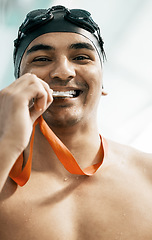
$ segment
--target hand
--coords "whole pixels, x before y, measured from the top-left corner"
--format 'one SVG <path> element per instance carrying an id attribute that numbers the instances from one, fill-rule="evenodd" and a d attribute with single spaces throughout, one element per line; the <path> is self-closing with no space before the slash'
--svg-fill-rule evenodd
<path id="1" fill-rule="evenodd" d="M 27 73 L 15 81 L 9 86 L 1 91 L 0 92 L 0 139 L 3 140 L 3 139 L 7 140 L 8 147 L 13 145 L 14 148 L 20 153 L 26 148 L 29 142 L 32 131 L 33 124 L 38 117 L 49 107 L 53 100 L 52 93 L 53 91 L 49 88 L 48 84 L 43 81 L 33 74 Z M 34 99 L 34 106 L 30 107 L 32 99 Z"/>

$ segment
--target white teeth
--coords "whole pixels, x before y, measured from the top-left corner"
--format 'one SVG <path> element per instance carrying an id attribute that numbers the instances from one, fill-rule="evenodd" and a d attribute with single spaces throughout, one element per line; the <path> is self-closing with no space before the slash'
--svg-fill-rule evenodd
<path id="1" fill-rule="evenodd" d="M 76 91 L 75 90 L 71 90 L 69 91 L 53 91 L 53 97 L 71 97 L 71 98 L 75 96 L 76 95 Z"/>

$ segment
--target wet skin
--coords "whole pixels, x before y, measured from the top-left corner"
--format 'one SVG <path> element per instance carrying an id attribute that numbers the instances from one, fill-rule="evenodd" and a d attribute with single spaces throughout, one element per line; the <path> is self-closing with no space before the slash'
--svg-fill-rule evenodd
<path id="1" fill-rule="evenodd" d="M 152 222 L 151 218 L 152 212 L 151 200 L 152 196 L 152 173 L 151 155 L 145 154 L 133 149 L 107 140 L 108 144 L 108 151 L 105 156 L 103 164 L 100 170 L 92 177 L 72 175 L 65 170 L 58 160 L 37 126 L 35 136 L 35 141 L 33 151 L 33 158 L 32 173 L 30 179 L 26 185 L 21 188 L 8 178 L 0 194 L 0 238 L 4 240 L 25 240 L 29 239 L 62 240 L 109 240 L 121 239 L 126 240 L 152 240 Z M 98 129 L 96 122 L 97 109 L 100 97 L 102 93 L 102 69 L 99 57 L 92 44 L 89 40 L 80 35 L 72 33 L 50 33 L 39 37 L 32 42 L 25 53 L 22 62 L 20 75 L 23 76 L 27 73 L 35 74 L 39 78 L 45 81 L 52 90 L 65 91 L 74 90 L 79 92 L 77 97 L 62 99 L 54 99 L 52 103 L 43 115 L 48 124 L 53 130 L 69 148 L 82 168 L 86 167 L 95 162 L 99 161 L 97 153 L 100 146 L 100 141 Z M 25 161 L 27 160 L 29 149 L 29 145 L 24 152 Z M 29 75 L 25 75 L 28 81 Z"/>

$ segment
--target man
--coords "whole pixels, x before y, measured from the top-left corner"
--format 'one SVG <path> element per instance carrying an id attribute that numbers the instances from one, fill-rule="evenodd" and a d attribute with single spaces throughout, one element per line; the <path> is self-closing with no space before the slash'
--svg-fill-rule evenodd
<path id="1" fill-rule="evenodd" d="M 98 26 L 93 21 L 87 12 L 79 10 L 68 10 L 60 5 L 51 9 L 35 11 L 29 14 L 20 28 L 18 38 L 15 42 L 14 60 L 16 81 L 0 92 L 0 187 L 1 191 L 0 198 L 0 240 L 21 240 L 31 239 L 60 240 L 93 239 L 112 240 L 117 239 L 152 240 L 152 208 L 151 204 L 152 192 L 151 186 L 152 182 L 152 168 L 151 155 L 145 154 L 133 149 L 105 139 L 100 136 L 97 126 L 97 110 L 100 97 L 104 93 L 102 79 L 102 68 L 104 55 L 103 43 Z M 30 176 L 30 168 L 32 158 L 32 170 Z M 34 130 L 35 128 L 35 139 L 33 145 Z"/>

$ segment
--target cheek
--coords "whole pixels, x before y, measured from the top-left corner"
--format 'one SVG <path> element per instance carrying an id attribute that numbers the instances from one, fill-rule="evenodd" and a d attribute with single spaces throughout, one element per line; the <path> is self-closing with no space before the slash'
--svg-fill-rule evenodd
<path id="1" fill-rule="evenodd" d="M 81 71 L 82 80 L 83 78 L 86 82 L 88 86 L 88 91 L 86 95 L 86 99 L 85 100 L 86 106 L 88 106 L 90 112 L 92 113 L 91 109 L 95 109 L 93 110 L 96 111 L 98 107 L 99 102 L 101 97 L 102 91 L 102 72 L 101 67 L 95 67 L 89 68 L 88 66 L 88 69 L 83 70 L 85 71 Z"/>
<path id="2" fill-rule="evenodd" d="M 24 75 L 25 73 L 29 73 L 34 74 L 38 77 L 43 80 L 45 79 L 48 73 L 47 74 L 47 69 L 44 68 L 44 67 L 40 69 L 41 68 L 34 67 L 32 66 L 28 63 L 26 63 L 22 62 L 20 69 L 20 76 Z"/>
<path id="3" fill-rule="evenodd" d="M 32 70 L 32 69 L 29 63 L 28 63 L 23 60 L 22 61 L 20 67 L 20 76 L 21 76 L 27 73 L 33 73 Z"/>
<path id="4" fill-rule="evenodd" d="M 39 78 L 43 80 L 45 80 L 48 75 L 48 73 L 47 69 L 43 68 L 40 69 L 36 68 L 30 68 L 28 71 L 33 74 L 34 74 Z"/>
<path id="5" fill-rule="evenodd" d="M 82 71 L 81 70 L 81 75 L 84 80 L 85 78 L 85 80 L 87 83 L 89 87 L 90 92 L 91 91 L 95 91 L 97 94 L 98 90 L 101 94 L 102 88 L 102 71 L 101 66 L 99 67 L 93 67 L 87 68 Z"/>

